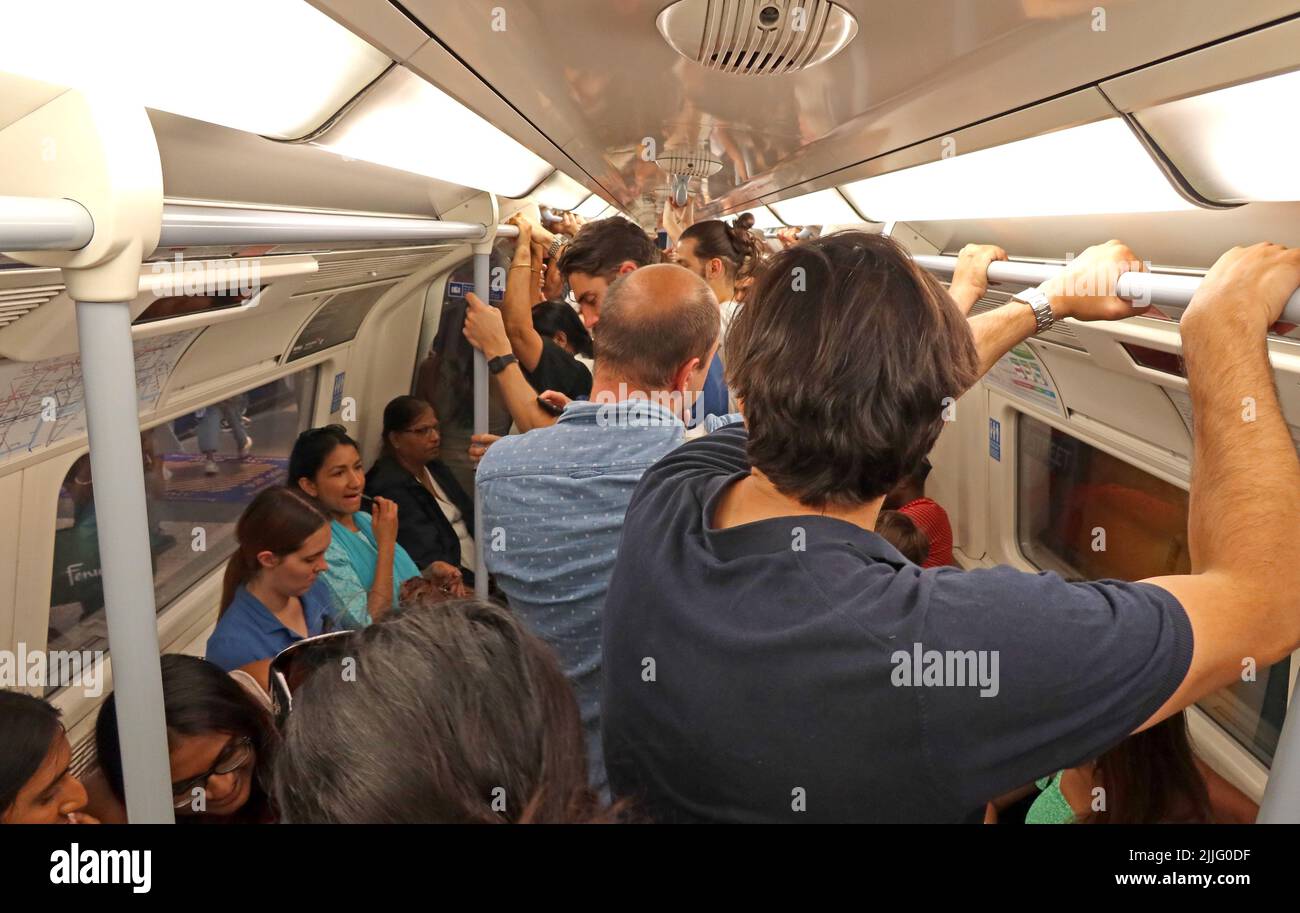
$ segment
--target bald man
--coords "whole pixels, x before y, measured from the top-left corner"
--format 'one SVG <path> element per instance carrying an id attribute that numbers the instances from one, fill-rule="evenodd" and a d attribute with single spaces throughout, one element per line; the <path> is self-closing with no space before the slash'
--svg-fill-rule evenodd
<path id="1" fill-rule="evenodd" d="M 705 281 L 682 267 L 664 264 L 644 267 L 621 276 L 608 287 L 594 334 L 596 356 L 591 401 L 570 403 L 555 424 L 499 440 L 488 449 L 477 470 L 477 484 L 482 497 L 487 567 L 519 616 L 555 649 L 576 692 L 587 739 L 590 779 L 597 788 L 606 787 L 600 735 L 601 642 L 604 601 L 628 504 L 644 471 L 685 440 L 685 424 L 717 349 L 720 326 L 718 302 Z"/>

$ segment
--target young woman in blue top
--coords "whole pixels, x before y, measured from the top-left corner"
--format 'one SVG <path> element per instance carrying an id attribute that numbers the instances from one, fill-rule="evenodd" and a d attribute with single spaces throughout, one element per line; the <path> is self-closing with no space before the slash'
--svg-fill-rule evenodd
<path id="1" fill-rule="evenodd" d="M 267 689 L 269 663 L 280 651 L 296 641 L 322 633 L 335 613 L 330 590 L 320 575 L 328 568 L 324 557 L 331 540 L 330 519 L 303 494 L 279 485 L 259 492 L 240 517 L 235 530 L 239 548 L 227 564 L 218 622 L 206 646 L 206 657 L 227 672 L 242 668 Z"/>
<path id="2" fill-rule="evenodd" d="M 372 498 L 372 515 L 361 511 L 365 473 L 358 445 L 339 424 L 306 430 L 297 438 L 289 459 L 289 485 L 314 499 L 331 517 L 332 538 L 325 557 L 329 568 L 321 575 L 334 597 L 337 624 L 346 628 L 362 628 L 387 616 L 402 600 L 404 582 L 421 579 L 419 569 L 398 541 L 398 504 L 383 497 Z"/>

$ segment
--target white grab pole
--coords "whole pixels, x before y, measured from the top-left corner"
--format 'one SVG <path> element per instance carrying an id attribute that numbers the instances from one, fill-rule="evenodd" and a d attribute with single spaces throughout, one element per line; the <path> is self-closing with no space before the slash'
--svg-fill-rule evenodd
<path id="1" fill-rule="evenodd" d="M 79 203 L 67 199 L 9 196 L 0 196 L 0 251 L 72 251 L 80 249 L 89 243 L 94 233 L 94 222 L 89 212 Z"/>
<path id="2" fill-rule="evenodd" d="M 1135 307 L 1143 307 L 1149 304 L 1185 309 L 1202 281 L 1199 277 L 1145 272 L 1126 272 L 1119 276 L 1117 284 L 1118 297 L 1135 301 Z M 988 275 L 990 282 L 1026 286 L 1035 286 L 1062 273 L 1066 267 L 1061 265 L 999 261 L 989 264 Z M 913 260 L 920 266 L 944 278 L 952 277 L 958 261 L 956 257 L 929 255 L 913 255 Z M 1300 289 L 1291 296 L 1284 308 L 1281 319 L 1286 322 L 1300 324 Z"/>
<path id="3" fill-rule="evenodd" d="M 170 823 L 174 822 L 146 501 L 129 303 L 77 302 L 76 306 L 101 573 L 114 682 L 115 702 L 128 816 L 131 823 Z"/>

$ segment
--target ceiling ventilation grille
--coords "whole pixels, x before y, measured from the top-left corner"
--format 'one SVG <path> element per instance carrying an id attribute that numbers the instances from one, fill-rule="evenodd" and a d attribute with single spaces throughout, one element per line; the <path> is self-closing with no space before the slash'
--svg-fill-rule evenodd
<path id="1" fill-rule="evenodd" d="M 855 18 L 831 0 L 679 0 L 659 14 L 656 25 L 667 42 L 682 55 L 714 71 L 743 75 L 768 75 L 797 72 L 827 60 L 845 47 L 859 30 Z"/>
<path id="2" fill-rule="evenodd" d="M 65 287 L 61 285 L 46 285 L 35 287 L 0 289 L 0 327 L 8 326 L 60 294 Z"/>

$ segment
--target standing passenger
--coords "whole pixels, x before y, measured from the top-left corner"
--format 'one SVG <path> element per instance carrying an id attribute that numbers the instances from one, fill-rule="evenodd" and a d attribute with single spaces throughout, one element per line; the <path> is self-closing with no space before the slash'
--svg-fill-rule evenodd
<path id="1" fill-rule="evenodd" d="M 728 328 L 738 306 L 736 299 L 737 284 L 752 275 L 762 262 L 763 253 L 747 230 L 720 220 L 709 220 L 693 224 L 683 232 L 674 253 L 678 263 L 706 280 L 720 303 L 722 348 L 725 365 L 725 342 Z"/>
<path id="2" fill-rule="evenodd" d="M 1118 276 L 1141 262 L 1118 241 L 1090 248 L 1026 302 L 1017 300 L 967 321 L 955 301 L 889 238 L 849 231 L 806 242 L 778 255 L 730 330 L 731 377 L 744 408 L 745 426 L 723 429 L 680 447 L 645 474 L 629 506 L 604 614 L 604 744 L 614 795 L 643 801 L 650 818 L 684 821 L 979 821 L 985 802 L 1037 777 L 1093 757 L 1239 679 L 1242 656 L 1268 667 L 1300 646 L 1300 563 L 1282 560 L 1300 539 L 1300 465 L 1275 393 L 1265 335 L 1300 282 L 1300 252 L 1266 244 L 1225 253 L 1205 277 L 1180 323 L 1196 423 L 1189 530 L 1194 573 L 1139 581 L 1066 582 L 1053 573 L 1028 574 L 1009 567 L 923 570 L 894 558 L 872 529 L 885 495 L 931 449 L 943 425 L 943 403 L 960 394 L 1012 347 L 1056 319 L 1121 320 L 1135 309 L 1114 294 Z M 806 274 L 806 291 L 792 291 L 792 270 Z M 1257 404 L 1248 424 L 1240 418 L 1244 396 Z"/>
<path id="3" fill-rule="evenodd" d="M 884 510 L 895 510 L 908 517 L 927 535 L 929 544 L 928 552 L 923 562 L 918 562 L 924 568 L 957 565 L 953 553 L 953 535 L 948 515 L 942 506 L 925 495 L 925 482 L 932 468 L 928 458 L 920 461 L 917 467 L 896 484 L 884 501 Z"/>
<path id="4" fill-rule="evenodd" d="M 403 582 L 420 576 L 420 570 L 397 540 L 399 518 L 397 504 L 385 498 L 373 498 L 373 517 L 361 510 L 365 478 L 359 447 L 342 426 L 332 425 L 308 430 L 298 436 L 289 459 L 289 483 L 319 503 L 331 517 L 331 542 L 324 558 L 329 567 L 321 574 L 334 596 L 337 624 L 344 628 L 360 628 L 385 617 L 400 601 Z"/>
<path id="5" fill-rule="evenodd" d="M 206 646 L 206 657 L 227 672 L 242 668 L 267 689 L 269 664 L 278 652 L 296 641 L 325 632 L 327 620 L 335 614 L 332 596 L 321 574 L 328 568 L 324 557 L 331 540 L 330 519 L 301 493 L 277 485 L 259 492 L 242 514 L 234 530 L 239 547 L 226 566 L 219 618 Z"/>
<path id="6" fill-rule="evenodd" d="M 591 402 L 571 402 L 555 424 L 493 442 L 479 465 L 477 481 L 482 498 L 485 529 L 501 530 L 503 548 L 487 551 L 486 562 L 516 613 L 555 649 L 576 692 L 588 738 L 589 766 L 595 786 L 604 786 L 604 769 L 600 754 L 601 626 L 606 591 L 629 498 L 643 472 L 684 440 L 688 403 L 702 388 L 707 366 L 716 350 L 719 321 L 716 300 L 704 281 L 677 265 L 650 266 L 617 279 L 603 298 L 602 317 L 595 333 L 596 371 Z"/>

